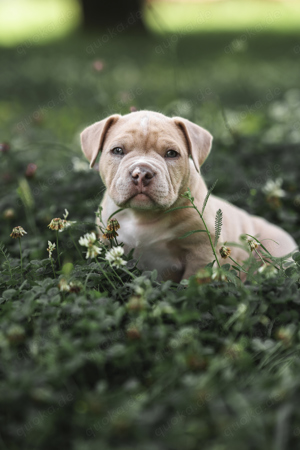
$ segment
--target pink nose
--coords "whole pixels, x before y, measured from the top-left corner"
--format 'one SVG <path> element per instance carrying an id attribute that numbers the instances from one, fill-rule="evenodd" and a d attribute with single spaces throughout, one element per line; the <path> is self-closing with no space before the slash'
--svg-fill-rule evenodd
<path id="1" fill-rule="evenodd" d="M 130 170 L 130 175 L 131 179 L 135 185 L 142 187 L 143 186 L 148 186 L 151 181 L 155 175 L 155 174 L 152 169 L 148 166 L 144 165 L 140 165 L 136 167 L 131 171 Z"/>

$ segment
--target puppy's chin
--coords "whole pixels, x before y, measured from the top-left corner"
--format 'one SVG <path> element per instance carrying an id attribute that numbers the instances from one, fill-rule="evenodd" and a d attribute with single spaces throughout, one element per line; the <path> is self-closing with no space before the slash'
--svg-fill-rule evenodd
<path id="1" fill-rule="evenodd" d="M 156 203 L 151 197 L 145 194 L 140 193 L 140 194 L 135 195 L 126 200 L 118 201 L 114 200 L 118 207 L 125 208 L 129 208 L 139 210 L 154 210 L 161 209 L 161 206 Z"/>
<path id="2" fill-rule="evenodd" d="M 133 208 L 131 209 L 146 210 L 154 210 L 159 208 L 159 204 L 158 206 L 148 195 L 141 193 L 136 195 L 129 199 L 128 203 L 128 207 Z"/>
<path id="3" fill-rule="evenodd" d="M 166 209 L 169 207 L 169 203 L 165 205 L 166 204 L 161 204 L 157 202 L 151 197 L 145 194 L 140 193 L 136 195 L 132 196 L 128 199 L 119 201 L 121 200 L 114 199 L 115 204 L 119 207 L 122 208 L 129 208 L 137 210 L 157 211 Z"/>

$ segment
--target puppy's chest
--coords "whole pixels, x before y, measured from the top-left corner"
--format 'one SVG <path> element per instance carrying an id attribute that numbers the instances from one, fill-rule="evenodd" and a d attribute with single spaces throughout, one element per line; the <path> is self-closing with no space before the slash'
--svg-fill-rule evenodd
<path id="1" fill-rule="evenodd" d="M 124 243 L 128 252 L 131 248 L 135 248 L 134 255 L 135 258 L 139 258 L 139 267 L 143 270 L 152 270 L 157 269 L 159 274 L 171 270 L 174 274 L 183 270 L 183 265 L 180 256 L 180 250 L 177 245 L 172 245 L 172 241 L 174 238 L 172 231 L 167 229 L 160 230 L 154 225 L 138 225 L 132 221 L 125 223 L 123 222 L 121 227 L 118 231 L 119 236 L 118 240 Z"/>

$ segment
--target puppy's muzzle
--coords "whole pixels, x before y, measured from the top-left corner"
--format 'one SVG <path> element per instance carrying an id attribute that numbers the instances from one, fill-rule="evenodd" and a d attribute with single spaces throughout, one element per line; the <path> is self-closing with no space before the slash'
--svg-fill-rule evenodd
<path id="1" fill-rule="evenodd" d="M 151 168 L 150 166 L 144 164 L 142 165 L 140 164 L 132 169 L 129 173 L 132 182 L 141 189 L 143 187 L 145 187 L 149 185 L 155 176 L 156 174 Z"/>

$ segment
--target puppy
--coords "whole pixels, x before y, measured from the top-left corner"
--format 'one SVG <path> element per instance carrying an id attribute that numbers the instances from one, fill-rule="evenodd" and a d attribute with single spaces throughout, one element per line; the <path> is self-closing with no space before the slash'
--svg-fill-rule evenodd
<path id="1" fill-rule="evenodd" d="M 101 205 L 103 207 L 102 216 L 105 224 L 111 214 L 123 207 L 125 209 L 114 216 L 120 222 L 119 241 L 125 244 L 125 252 L 135 247 L 134 257 L 139 258 L 139 267 L 143 270 L 158 270 L 158 280 L 163 281 L 169 279 L 179 283 L 182 279 L 187 279 L 199 269 L 215 259 L 209 241 L 207 233 L 201 232 L 193 234 L 183 239 L 178 239 L 189 231 L 204 229 L 204 225 L 196 211 L 192 207 L 165 213 L 175 207 L 191 205 L 188 199 L 181 196 L 189 187 L 196 206 L 201 211 L 207 188 L 200 172 L 200 168 L 210 152 L 213 138 L 208 131 L 180 117 L 169 118 L 159 113 L 147 111 L 139 111 L 122 116 L 113 115 L 90 126 L 81 133 L 82 149 L 92 168 L 100 151 L 101 153 L 99 168 L 100 174 L 106 189 Z M 223 215 L 223 225 L 219 243 L 238 242 L 241 234 L 249 234 L 256 237 L 260 240 L 269 239 L 276 241 L 279 245 L 270 240 L 262 242 L 272 255 L 278 257 L 283 256 L 295 250 L 297 245 L 290 235 L 280 228 L 259 217 L 251 215 L 226 201 L 211 195 L 206 206 L 204 217 L 213 241 L 215 233 L 215 218 L 217 210 L 221 208 Z M 248 257 L 248 253 L 240 247 L 231 247 L 231 256 L 240 264 Z M 226 262 L 217 252 L 221 264 Z"/>

